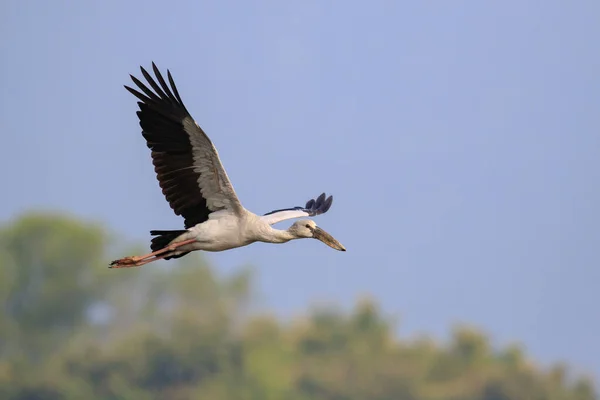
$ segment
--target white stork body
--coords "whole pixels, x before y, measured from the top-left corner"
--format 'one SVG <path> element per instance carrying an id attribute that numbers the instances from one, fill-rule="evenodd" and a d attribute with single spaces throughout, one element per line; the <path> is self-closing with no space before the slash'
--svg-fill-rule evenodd
<path id="1" fill-rule="evenodd" d="M 142 265 L 155 260 L 181 257 L 190 252 L 200 250 L 217 252 L 244 246 L 258 241 L 270 243 L 281 243 L 300 238 L 315 238 L 337 250 L 346 251 L 340 243 L 310 220 L 297 221 L 287 230 L 273 229 L 272 224 L 289 219 L 317 215 L 327 212 L 332 203 L 332 196 L 326 198 L 324 192 L 316 199 L 308 201 L 305 206 L 278 210 L 259 216 L 245 209 L 240 202 L 221 162 L 216 149 L 208 137 L 190 115 L 182 101 L 169 71 L 168 73 L 169 87 L 153 62 L 153 70 L 159 84 L 141 67 L 142 73 L 154 91 L 152 91 L 135 77 L 130 77 L 143 93 L 128 87 L 124 87 L 137 97 L 140 109 L 137 113 L 147 145 L 151 150 L 151 155 L 159 183 L 166 198 L 176 215 L 181 215 L 185 221 L 185 230 L 151 231 L 153 237 L 151 247 L 153 252 L 143 256 L 127 257 L 112 262 L 110 267 L 129 267 Z"/>
<path id="2" fill-rule="evenodd" d="M 222 251 L 244 246 L 250 244 L 256 240 L 252 230 L 253 224 L 247 224 L 248 217 L 245 212 L 241 218 L 226 211 L 220 211 L 210 214 L 208 220 L 193 227 L 192 227 L 174 241 L 182 241 L 192 239 L 196 242 L 179 247 L 176 253 L 199 250 L 215 252 Z"/>
<path id="3" fill-rule="evenodd" d="M 245 246 L 257 242 L 280 243 L 284 243 L 294 238 L 285 230 L 280 230 L 274 229 L 264 220 L 260 217 L 244 209 L 243 215 L 239 217 L 226 211 L 220 211 L 210 214 L 208 220 L 189 229 L 174 241 L 183 241 L 192 239 L 196 242 L 179 247 L 174 253 L 177 254 L 198 250 L 217 252 Z"/>

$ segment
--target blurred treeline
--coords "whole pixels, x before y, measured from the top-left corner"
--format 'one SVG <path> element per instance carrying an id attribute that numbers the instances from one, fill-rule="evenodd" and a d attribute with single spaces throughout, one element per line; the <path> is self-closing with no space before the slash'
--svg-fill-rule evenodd
<path id="1" fill-rule="evenodd" d="M 449 343 L 442 345 L 426 338 L 398 340 L 391 324 L 371 301 L 359 301 L 351 312 L 317 309 L 286 323 L 269 316 L 250 313 L 247 305 L 253 298 L 249 272 L 219 279 L 200 258 L 190 255 L 180 261 L 133 269 L 109 270 L 106 263 L 124 252 L 145 251 L 147 246 L 114 250 L 109 232 L 100 226 L 57 215 L 29 214 L 0 227 L 0 294 L 4 311 L 0 316 L 0 399 L 38 400 L 73 399 L 143 399 L 370 400 L 500 400 L 517 399 L 580 400 L 596 398 L 592 382 L 573 376 L 563 364 L 545 368 L 535 365 L 518 346 L 498 350 L 491 347 L 485 335 L 469 329 L 456 329 Z"/>

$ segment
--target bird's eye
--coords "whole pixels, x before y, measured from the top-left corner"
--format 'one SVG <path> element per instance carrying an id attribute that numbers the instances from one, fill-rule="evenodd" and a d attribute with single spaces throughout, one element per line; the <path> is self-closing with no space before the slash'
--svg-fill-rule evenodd
<path id="1" fill-rule="evenodd" d="M 304 225 L 308 228 L 310 228 L 310 225 L 308 224 Z"/>

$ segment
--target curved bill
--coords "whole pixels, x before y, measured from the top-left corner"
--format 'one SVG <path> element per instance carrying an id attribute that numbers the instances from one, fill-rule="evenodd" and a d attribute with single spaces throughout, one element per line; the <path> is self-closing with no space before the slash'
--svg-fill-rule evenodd
<path id="1" fill-rule="evenodd" d="M 336 250 L 342 251 L 346 251 L 345 247 L 328 233 L 320 228 L 316 226 L 313 231 L 313 238 L 317 239 L 321 241 L 332 248 Z"/>

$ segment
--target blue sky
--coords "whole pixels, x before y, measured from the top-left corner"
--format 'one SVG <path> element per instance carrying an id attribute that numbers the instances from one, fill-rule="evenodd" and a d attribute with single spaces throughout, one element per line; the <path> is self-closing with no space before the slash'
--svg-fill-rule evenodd
<path id="1" fill-rule="evenodd" d="M 6 220 L 31 209 L 61 210 L 104 223 L 130 240 L 147 242 L 149 229 L 178 229 L 182 224 L 161 195 L 137 121 L 135 100 L 121 85 L 130 83 L 128 75 L 155 61 L 161 69 L 170 69 L 189 110 L 215 143 L 243 205 L 258 213 L 300 204 L 326 190 L 336 198 L 329 213 L 315 220 L 348 247 L 347 253 L 338 253 L 315 241 L 300 241 L 278 246 L 262 244 L 207 256 L 223 272 L 248 264 L 255 265 L 263 305 L 285 316 L 316 303 L 335 302 L 347 307 L 361 294 L 375 295 L 386 313 L 400 318 L 400 333 L 427 332 L 443 339 L 452 323 L 464 321 L 485 329 L 498 344 L 519 340 L 542 362 L 566 360 L 600 377 L 599 265 L 600 221 L 600 100 L 599 3 L 595 1 L 470 2 L 466 1 L 281 2 L 183 1 L 168 3 L 155 1 L 53 2 L 8 0 L 0 5 L 1 84 L 0 105 L 0 174 L 5 190 L 1 200 L 0 218 Z"/>

